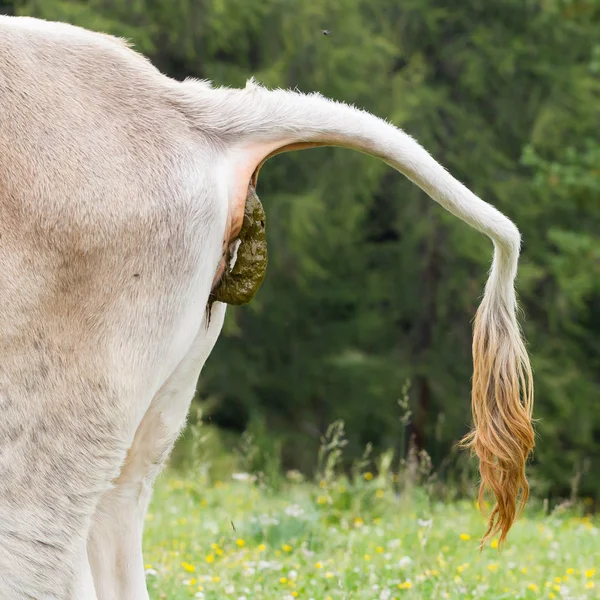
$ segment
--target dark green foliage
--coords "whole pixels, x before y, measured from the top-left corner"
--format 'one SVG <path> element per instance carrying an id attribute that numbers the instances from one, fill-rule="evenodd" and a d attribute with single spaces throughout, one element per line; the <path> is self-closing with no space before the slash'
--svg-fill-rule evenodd
<path id="1" fill-rule="evenodd" d="M 600 129 L 600 2 L 596 0 L 501 0 L 337 0 L 260 0 L 31 0 L 17 4 L 21 13 L 66 20 L 131 38 L 159 67 L 177 78 L 193 76 L 240 87 L 251 74 L 268 86 L 297 87 L 360 105 L 406 129 L 455 175 L 513 219 L 525 235 L 518 289 L 536 378 L 539 439 L 533 471 L 537 493 L 565 494 L 575 473 L 584 471 L 580 488 L 587 494 L 600 494 L 600 480 L 590 474 L 600 468 L 600 148 L 597 133 Z M 402 438 L 397 401 L 405 380 L 410 379 L 413 416 L 410 433 L 439 465 L 470 423 L 470 328 L 493 252 L 489 241 L 441 209 L 405 179 L 373 159 L 335 148 L 275 157 L 262 171 L 258 190 L 269 219 L 270 266 L 259 296 L 246 308 L 230 309 L 224 333 L 203 373 L 198 399 L 213 398 L 212 421 L 239 430 L 266 423 L 269 432 L 284 437 L 283 464 L 312 469 L 320 436 L 333 419 L 344 418 L 349 442 L 348 455 L 359 455 L 368 441 L 380 448 L 397 446 Z"/>

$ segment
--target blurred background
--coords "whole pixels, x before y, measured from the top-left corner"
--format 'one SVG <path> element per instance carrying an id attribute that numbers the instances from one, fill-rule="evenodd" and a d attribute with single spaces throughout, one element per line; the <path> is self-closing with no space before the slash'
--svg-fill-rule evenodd
<path id="1" fill-rule="evenodd" d="M 475 193 L 507 214 L 521 228 L 524 242 L 518 285 L 525 332 L 535 373 L 538 443 L 530 470 L 534 495 L 558 499 L 576 494 L 600 499 L 600 97 L 600 0 L 88 0 L 0 0 L 0 12 L 65 21 L 128 38 L 160 69 L 177 79 L 192 77 L 212 80 L 215 84 L 242 87 L 251 75 L 267 86 L 313 91 L 362 107 L 408 131 Z M 270 262 L 266 280 L 254 301 L 244 308 L 230 308 L 223 333 L 201 376 L 190 421 L 212 435 L 212 451 L 244 455 L 246 469 L 298 470 L 309 475 L 315 469 L 323 436 L 331 422 L 344 420 L 347 464 L 363 456 L 366 464 L 393 448 L 395 461 L 402 461 L 410 451 L 429 457 L 441 481 L 458 481 L 477 466 L 454 446 L 470 426 L 471 325 L 493 255 L 490 241 L 444 211 L 405 178 L 378 161 L 347 150 L 327 148 L 277 156 L 262 169 L 258 191 L 267 213 Z M 187 432 L 173 458 L 182 463 L 199 447 Z"/>

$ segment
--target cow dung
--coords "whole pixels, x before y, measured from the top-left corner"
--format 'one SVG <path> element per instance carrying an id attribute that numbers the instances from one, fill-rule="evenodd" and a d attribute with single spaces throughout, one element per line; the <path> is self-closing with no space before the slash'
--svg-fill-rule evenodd
<path id="1" fill-rule="evenodd" d="M 238 237 L 239 243 L 236 260 L 233 268 L 229 268 L 231 257 L 229 249 L 226 259 L 227 266 L 219 282 L 212 292 L 209 299 L 209 306 L 215 301 L 238 306 L 248 303 L 257 292 L 265 277 L 268 259 L 266 236 L 266 216 L 262 205 L 253 186 L 250 184 L 246 200 L 242 226 Z"/>

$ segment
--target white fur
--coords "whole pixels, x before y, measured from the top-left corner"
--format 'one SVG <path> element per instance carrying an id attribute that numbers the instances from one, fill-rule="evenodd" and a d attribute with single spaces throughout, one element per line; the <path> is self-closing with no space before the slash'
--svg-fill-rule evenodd
<path id="1" fill-rule="evenodd" d="M 176 82 L 164 76 L 120 40 L 67 25 L 0 16 L 0 398 L 0 599 L 147 600 L 141 550 L 143 519 L 154 481 L 183 425 L 196 379 L 220 332 L 226 307 L 215 304 L 209 327 L 204 320 L 211 285 L 253 172 L 268 154 L 296 141 L 342 145 L 378 156 L 409 177 L 445 208 L 492 238 L 498 250 L 486 295 L 511 303 L 520 238 L 514 224 L 455 180 L 408 135 L 368 113 L 312 95 L 266 90 L 251 82 L 244 90 L 216 89 L 201 81 Z"/>

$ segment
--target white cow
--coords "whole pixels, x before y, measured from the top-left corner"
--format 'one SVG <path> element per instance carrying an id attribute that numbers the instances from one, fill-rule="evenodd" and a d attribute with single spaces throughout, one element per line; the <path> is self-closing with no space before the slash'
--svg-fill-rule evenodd
<path id="1" fill-rule="evenodd" d="M 199 373 L 221 330 L 226 306 L 217 302 L 206 322 L 207 298 L 223 267 L 224 249 L 239 232 L 247 189 L 265 159 L 278 151 L 321 145 L 340 145 L 377 156 L 412 180 L 442 206 L 493 240 L 495 257 L 474 328 L 473 433 L 466 442 L 479 455 L 483 484 L 491 487 L 499 501 L 488 531 L 506 534 L 528 489 L 524 474 L 525 461 L 533 445 L 531 372 L 517 323 L 514 287 L 521 236 L 513 223 L 454 179 L 410 136 L 370 114 L 320 96 L 265 89 L 250 81 L 244 89 L 216 89 L 201 81 L 176 82 L 162 74 L 119 39 L 67 25 L 26 18 L 0 17 L 0 600 L 147 600 L 141 545 L 144 517 L 154 480 L 183 426 Z"/>

